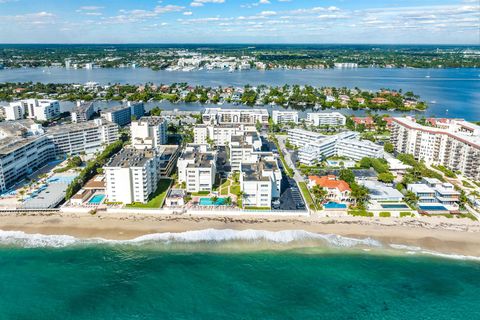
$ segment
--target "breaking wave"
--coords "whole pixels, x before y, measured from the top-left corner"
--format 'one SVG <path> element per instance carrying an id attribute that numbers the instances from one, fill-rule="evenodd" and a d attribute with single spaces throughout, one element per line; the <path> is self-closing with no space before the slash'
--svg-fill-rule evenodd
<path id="1" fill-rule="evenodd" d="M 164 233 L 147 234 L 130 240 L 111 240 L 99 238 L 82 239 L 67 235 L 55 235 L 29 234 L 22 231 L 0 231 L 0 246 L 14 246 L 28 248 L 40 248 L 44 247 L 59 248 L 82 245 L 109 244 L 107 245 L 125 244 L 139 245 L 161 243 L 165 244 L 172 243 L 217 243 L 233 241 L 242 241 L 250 243 L 261 242 L 269 242 L 279 244 L 285 244 L 306 241 L 317 241 L 333 247 L 346 248 L 363 247 L 365 251 L 370 252 L 370 248 L 386 248 L 378 241 L 371 238 L 353 238 L 330 234 L 315 233 L 302 230 L 294 230 L 272 231 L 261 230 L 203 229 L 205 230 L 190 231 L 175 233 L 168 232 Z M 450 259 L 480 261 L 480 257 L 454 254 L 448 254 L 424 249 L 420 247 L 400 244 L 387 244 L 389 248 L 407 255 L 427 255 Z"/>
<path id="2" fill-rule="evenodd" d="M 158 233 L 145 235 L 129 240 L 110 240 L 99 238 L 81 239 L 66 235 L 54 235 L 30 234 L 20 231 L 0 231 L 0 245 L 13 245 L 32 248 L 35 247 L 63 247 L 81 244 L 131 244 L 162 243 L 176 243 L 215 242 L 238 241 L 254 242 L 257 241 L 264 241 L 276 243 L 291 243 L 297 241 L 320 240 L 337 247 L 353 247 L 358 245 L 367 246 L 380 247 L 381 243 L 370 238 L 359 239 L 339 236 L 340 235 L 314 233 L 301 230 L 270 231 L 260 230 L 204 229 L 206 230 L 190 231 L 175 233 Z"/>

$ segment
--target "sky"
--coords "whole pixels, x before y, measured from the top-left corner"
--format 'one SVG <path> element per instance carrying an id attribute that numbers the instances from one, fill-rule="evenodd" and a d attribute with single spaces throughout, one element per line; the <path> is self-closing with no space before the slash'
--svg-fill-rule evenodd
<path id="1" fill-rule="evenodd" d="M 423 0 L 419 1 L 405 0 L 165 0 L 161 1 L 149 0 L 0 0 L 0 43 L 336 43 L 397 44 L 480 44 L 480 0 Z"/>

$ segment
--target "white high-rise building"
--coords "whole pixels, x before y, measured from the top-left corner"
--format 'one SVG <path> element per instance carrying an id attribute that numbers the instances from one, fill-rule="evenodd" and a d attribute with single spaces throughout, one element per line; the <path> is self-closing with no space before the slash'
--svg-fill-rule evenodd
<path id="1" fill-rule="evenodd" d="M 256 162 L 258 156 L 258 152 L 261 151 L 262 143 L 260 138 L 257 132 L 250 132 L 243 135 L 237 136 L 232 136 L 229 146 L 230 163 L 232 171 L 236 171 L 240 170 L 240 164 L 245 162 L 251 163 Z"/>
<path id="2" fill-rule="evenodd" d="M 338 112 L 326 112 L 324 113 L 308 113 L 307 116 L 307 121 L 316 126 L 326 126 L 324 125 L 333 126 L 344 126 L 346 123 L 346 117 L 340 113 Z"/>
<path id="3" fill-rule="evenodd" d="M 243 196 L 242 202 L 244 207 L 271 207 L 272 199 L 280 197 L 281 187 L 281 182 L 282 176 L 276 159 L 271 155 L 267 156 L 261 156 L 256 162 L 250 163 L 241 163 L 240 170 L 240 185 Z"/>
<path id="4" fill-rule="evenodd" d="M 211 108 L 206 108 L 206 109 L 202 116 L 203 123 L 218 124 L 226 124 L 230 123 L 245 124 L 251 124 L 255 125 L 257 123 L 264 124 L 268 124 L 269 116 L 267 109 L 233 109 Z"/>
<path id="5" fill-rule="evenodd" d="M 21 102 L 13 102 L 3 107 L 5 115 L 5 119 L 8 121 L 12 121 L 16 120 L 23 119 L 25 111 L 24 107 Z"/>
<path id="6" fill-rule="evenodd" d="M 194 193 L 192 192 L 212 191 L 215 182 L 216 170 L 216 160 L 217 158 L 216 151 L 211 151 L 208 145 L 187 145 L 187 146 L 178 159 L 177 163 L 178 171 L 178 178 L 179 182 L 185 182 L 187 192 Z"/>
<path id="7" fill-rule="evenodd" d="M 8 189 L 21 179 L 42 167 L 55 158 L 54 146 L 48 138 L 44 135 L 41 127 L 35 124 L 32 120 L 27 119 L 13 122 L 4 122 L 0 123 L 0 191 L 4 191 Z"/>
<path id="8" fill-rule="evenodd" d="M 139 120 L 132 122 L 130 127 L 132 144 L 134 148 L 141 149 L 148 149 L 157 148 L 162 145 L 167 145 L 167 122 L 164 118 L 156 116 L 151 116 L 149 117 L 143 117 Z"/>
<path id="9" fill-rule="evenodd" d="M 130 204 L 135 202 L 144 203 L 148 202 L 149 196 L 156 190 L 160 176 L 158 162 L 158 158 L 155 150 L 140 150 L 132 148 L 124 148 L 112 158 L 104 168 L 106 179 L 106 188 L 107 198 L 109 202 L 119 202 L 125 204 Z"/>
<path id="10" fill-rule="evenodd" d="M 60 105 L 57 100 L 37 99 L 24 99 L 13 103 L 16 104 L 20 103 L 23 108 L 28 114 L 28 118 L 33 119 L 40 121 L 47 121 L 54 118 L 58 117 L 60 114 Z"/>
<path id="11" fill-rule="evenodd" d="M 95 112 L 93 103 L 91 102 L 77 102 L 77 104 L 75 108 L 71 111 L 71 116 L 72 122 L 76 123 L 79 122 L 84 122 L 90 120 Z"/>
<path id="12" fill-rule="evenodd" d="M 194 132 L 194 144 L 208 144 L 209 140 L 218 146 L 224 146 L 229 144 L 232 136 L 238 135 L 242 135 L 248 132 L 256 132 L 255 125 L 232 124 L 212 125 L 207 125 L 204 124 L 200 125 L 196 125 L 193 130 Z"/>
<path id="13" fill-rule="evenodd" d="M 277 124 L 284 123 L 290 123 L 288 122 L 298 123 L 299 120 L 298 111 L 291 111 L 277 110 L 273 110 L 272 113 L 272 118 L 273 122 Z"/>
<path id="14" fill-rule="evenodd" d="M 396 152 L 412 154 L 418 160 L 423 160 L 426 164 L 442 165 L 454 171 L 459 171 L 466 176 L 480 181 L 480 126 L 474 124 L 463 120 L 453 119 L 429 119 L 431 126 L 425 126 L 417 123 L 414 118 L 408 117 L 403 118 L 393 118 L 392 127 L 391 142 L 394 144 Z"/>
<path id="15" fill-rule="evenodd" d="M 61 125 L 50 127 L 46 130 L 46 134 L 53 143 L 57 154 L 79 154 L 83 152 L 88 154 L 103 150 L 108 145 L 119 139 L 118 125 L 101 119 L 95 119 L 95 120 L 71 124 L 65 125 Z"/>

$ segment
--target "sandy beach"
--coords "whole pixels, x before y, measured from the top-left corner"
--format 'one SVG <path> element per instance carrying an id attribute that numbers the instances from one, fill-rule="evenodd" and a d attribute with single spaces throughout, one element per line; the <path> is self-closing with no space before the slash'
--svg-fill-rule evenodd
<path id="1" fill-rule="evenodd" d="M 92 238 L 100 238 L 116 240 L 132 239 L 147 234 L 170 232 L 179 232 L 209 229 L 225 229 L 244 230 L 249 229 L 275 231 L 288 230 L 303 230 L 317 233 L 330 234 L 358 238 L 371 238 L 386 244 L 399 244 L 418 247 L 444 253 L 480 257 L 480 223 L 466 219 L 455 219 L 425 217 L 413 219 L 407 218 L 376 218 L 350 217 L 337 218 L 295 217 L 281 217 L 277 218 L 256 216 L 228 217 L 209 216 L 203 217 L 185 215 L 179 216 L 108 214 L 104 213 L 95 215 L 55 213 L 53 214 L 28 214 L 24 215 L 2 214 L 0 218 L 0 230 L 7 231 L 22 231 L 32 234 L 38 233 L 48 235 L 70 235 L 81 239 Z"/>

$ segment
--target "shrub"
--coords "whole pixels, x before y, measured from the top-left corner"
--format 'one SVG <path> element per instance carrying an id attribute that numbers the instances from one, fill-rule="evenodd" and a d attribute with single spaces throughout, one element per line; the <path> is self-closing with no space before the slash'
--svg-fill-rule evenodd
<path id="1" fill-rule="evenodd" d="M 388 217 L 392 217 L 391 216 L 390 212 L 380 212 L 379 215 L 380 217 L 384 217 L 384 218 Z"/>

